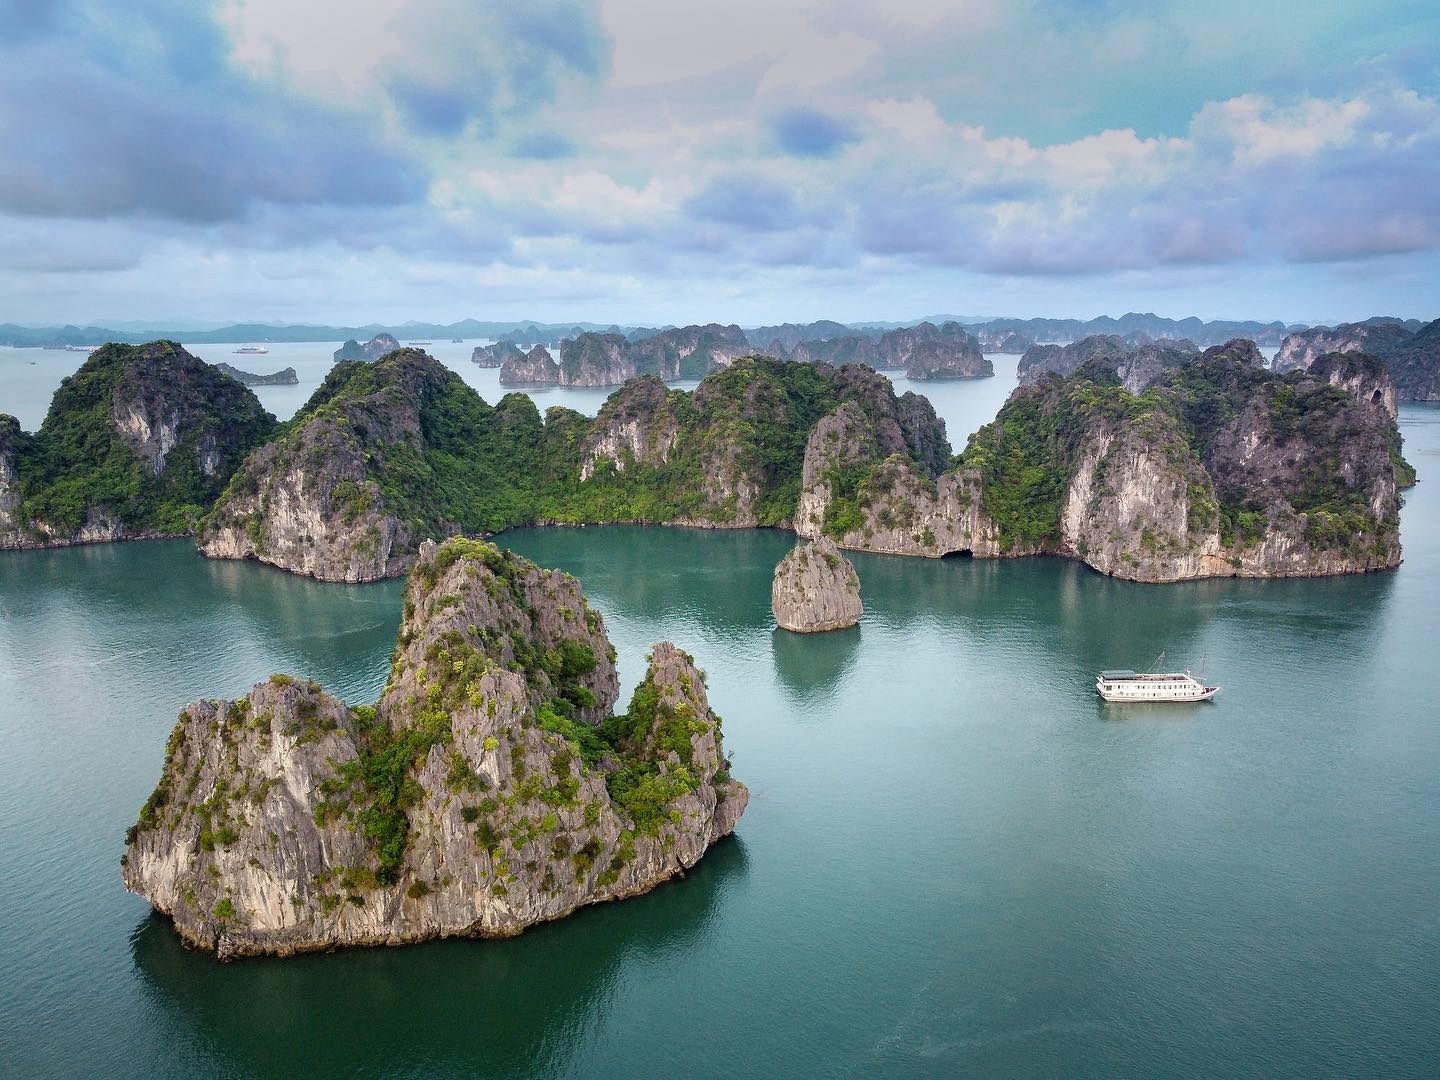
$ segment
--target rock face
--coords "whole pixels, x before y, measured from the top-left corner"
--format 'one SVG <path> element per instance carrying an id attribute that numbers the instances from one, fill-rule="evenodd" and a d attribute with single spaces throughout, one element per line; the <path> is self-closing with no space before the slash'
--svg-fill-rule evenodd
<path id="1" fill-rule="evenodd" d="M 332 354 L 335 361 L 357 360 L 374 361 L 401 347 L 400 342 L 388 333 L 382 331 L 363 345 L 353 339 L 348 340 Z"/>
<path id="2" fill-rule="evenodd" d="M 1411 339 L 1414 335 L 1402 325 L 1391 323 L 1353 323 L 1340 325 L 1334 328 L 1318 327 L 1288 335 L 1274 358 L 1273 367 L 1278 371 L 1309 367 L 1323 355 L 1334 352 L 1366 352 L 1383 358 L 1396 348 Z"/>
<path id="3" fill-rule="evenodd" d="M 1115 370 L 1126 387 L 1136 394 L 1157 380 L 1165 371 L 1189 362 L 1198 355 L 1199 349 L 1189 340 L 1130 342 L 1116 335 L 1095 335 L 1067 345 L 1039 345 L 1026 350 L 1017 367 L 1021 385 L 1033 385 L 1042 375 L 1049 373 L 1067 376 L 1091 361 L 1099 361 Z M 1261 357 L 1253 342 L 1232 342 L 1223 348 L 1249 348 L 1259 365 Z"/>
<path id="4" fill-rule="evenodd" d="M 271 374 L 256 374 L 240 370 L 226 363 L 222 362 L 212 365 L 219 371 L 245 386 L 298 385 L 298 376 L 294 367 L 287 367 Z"/>
<path id="5" fill-rule="evenodd" d="M 1414 330 L 1396 321 L 1374 320 L 1363 323 L 1343 324 L 1333 329 L 1320 327 L 1287 336 L 1274 361 L 1277 370 L 1311 367 L 1319 358 L 1330 352 L 1363 352 L 1379 358 L 1388 369 L 1395 386 L 1397 401 L 1440 401 L 1440 319 Z"/>
<path id="6" fill-rule="evenodd" d="M 791 350 L 790 358 L 798 362 L 859 363 L 877 370 L 904 369 L 908 377 L 917 380 L 959 378 L 979 378 L 993 376 L 993 366 L 981 353 L 977 343 L 959 323 L 947 322 L 938 328 L 926 321 L 914 327 L 891 330 L 879 336 L 853 335 L 800 343 Z"/>
<path id="7" fill-rule="evenodd" d="M 830 536 L 843 548 L 913 555 L 1011 556 L 1048 553 L 1078 558 L 1104 574 L 1156 583 L 1212 576 L 1305 576 L 1392 568 L 1400 559 L 1397 488 L 1414 480 L 1400 454 L 1387 375 L 1377 361 L 1349 354 L 1328 356 L 1308 374 L 1280 378 L 1257 366 L 1253 346 L 1246 342 L 1212 348 L 1190 364 L 1167 369 L 1141 397 L 1121 385 L 1108 357 L 1096 358 L 1065 380 L 1051 374 L 1016 390 L 996 421 L 977 432 L 957 464 L 935 478 L 918 475 L 913 463 L 887 454 L 883 440 L 868 420 L 844 406 L 816 426 L 807 447 L 797 532 Z"/>
<path id="8" fill-rule="evenodd" d="M 1418 329 L 1411 338 L 1397 346 L 1384 360 L 1395 383 L 1397 398 L 1404 401 L 1440 401 L 1440 318 Z"/>
<path id="9" fill-rule="evenodd" d="M 507 386 L 559 384 L 561 380 L 561 370 L 543 345 L 536 345 L 527 353 L 521 353 L 516 347 L 512 353 L 508 353 L 500 366 L 500 383 Z"/>
<path id="10" fill-rule="evenodd" d="M 582 333 L 561 343 L 558 364 L 546 351 L 539 357 L 534 350 L 522 360 L 513 354 L 507 357 L 501 371 L 501 384 L 549 383 L 579 387 L 619 386 L 635 376 L 652 375 L 662 380 L 699 379 L 753 351 L 740 327 L 711 324 L 668 329 L 631 340 L 618 333 Z"/>
<path id="11" fill-rule="evenodd" d="M 608 399 L 585 437 L 580 473 L 581 481 L 588 480 L 599 470 L 612 469 L 617 473 L 640 466 L 657 467 L 667 463 L 679 440 L 679 425 L 665 385 L 654 375 L 633 379 Z"/>
<path id="12" fill-rule="evenodd" d="M 410 567 L 423 539 L 501 528 L 524 519 L 507 516 L 512 479 L 494 462 L 503 453 L 529 484 L 542 481 L 543 462 L 525 457 L 523 450 L 544 435 L 538 414 L 527 396 L 511 395 L 491 409 L 455 374 L 418 349 L 401 349 L 372 364 L 354 362 L 338 364 L 282 436 L 249 456 L 198 535 L 201 552 L 214 558 L 251 558 L 323 580 L 361 582 L 399 575 Z"/>
<path id="13" fill-rule="evenodd" d="M 1035 346 L 1035 342 L 1019 330 L 1000 328 L 981 330 L 976 337 L 984 351 L 1001 354 L 1023 354 Z"/>
<path id="14" fill-rule="evenodd" d="M 121 870 L 125 885 L 170 917 L 187 943 L 225 958 L 250 954 L 288 954 L 352 945 L 395 945 L 448 936 L 505 937 L 590 904 L 643 893 L 694 865 L 713 842 L 732 832 L 749 799 L 746 787 L 732 778 L 700 673 L 689 656 L 668 643 L 657 644 L 626 716 L 609 717 L 617 694 L 613 648 L 573 578 L 534 565 L 482 542 L 454 540 L 441 547 L 426 545 L 406 592 L 406 610 L 386 691 L 375 707 L 349 708 L 314 685 L 278 675 L 235 702 L 199 701 L 183 710 L 167 745 L 162 776 L 128 836 Z"/>
<path id="15" fill-rule="evenodd" d="M 0 414 L 0 549 L 21 547 L 24 538 L 22 528 L 22 518 L 18 512 L 21 501 L 19 462 L 25 437 L 16 418 L 6 414 Z"/>
<path id="16" fill-rule="evenodd" d="M 554 407 L 542 422 L 528 396 L 509 395 L 493 408 L 434 360 L 412 350 L 336 372 L 279 440 L 254 454 L 218 504 L 200 539 L 207 555 L 260 558 L 290 570 L 336 580 L 368 580 L 404 572 L 423 538 L 494 531 L 520 524 L 659 523 L 715 528 L 792 527 L 804 538 L 828 536 L 843 548 L 929 557 L 957 553 L 989 558 L 1047 553 L 1080 558 L 1103 572 L 1149 582 L 1233 574 L 1272 576 L 1349 572 L 1393 566 L 1399 560 L 1397 487 L 1414 481 L 1401 453 L 1389 379 L 1379 362 L 1346 353 L 1283 377 L 1257 366 L 1254 345 L 1238 340 L 1161 371 L 1137 395 L 1124 385 L 1108 355 L 1092 359 L 1067 379 L 1048 373 L 1017 392 L 956 460 L 930 402 L 912 392 L 897 398 L 887 378 L 861 365 L 802 364 L 748 356 L 711 375 L 694 392 L 667 389 L 656 376 L 631 380 L 592 418 Z"/>
<path id="17" fill-rule="evenodd" d="M 521 361 L 525 355 L 517 345 L 509 341 L 500 341 L 487 346 L 476 346 L 472 352 L 472 362 L 483 368 L 501 368 L 507 360 Z"/>
<path id="18" fill-rule="evenodd" d="M 276 426 L 251 391 L 168 340 L 140 346 L 109 344 L 95 351 L 75 374 L 63 380 L 40 431 L 33 437 L 20 436 L 17 429 L 0 437 L 0 458 L 9 444 L 8 465 L 0 464 L 1 548 L 41 547 L 189 533 L 215 500 L 244 456 L 272 434 Z"/>
<path id="19" fill-rule="evenodd" d="M 772 611 L 779 626 L 783 629 L 803 633 L 830 631 L 856 625 L 863 613 L 858 575 L 853 565 L 829 537 L 822 537 L 797 546 L 777 565 L 772 585 Z"/>

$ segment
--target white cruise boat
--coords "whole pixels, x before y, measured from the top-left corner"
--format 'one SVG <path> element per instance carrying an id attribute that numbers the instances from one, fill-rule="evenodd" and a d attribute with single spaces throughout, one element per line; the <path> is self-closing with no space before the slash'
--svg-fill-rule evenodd
<path id="1" fill-rule="evenodd" d="M 268 354 L 268 348 L 257 344 L 247 344 L 233 350 L 234 355 Z"/>
<path id="2" fill-rule="evenodd" d="M 1188 702 L 1209 700 L 1219 692 L 1220 687 L 1205 685 L 1202 679 L 1196 679 L 1188 670 L 1178 673 L 1140 673 L 1127 669 L 1102 670 L 1097 677 L 1096 690 L 1106 702 Z M 1161 667 L 1164 657 L 1163 652 L 1156 665 Z"/>

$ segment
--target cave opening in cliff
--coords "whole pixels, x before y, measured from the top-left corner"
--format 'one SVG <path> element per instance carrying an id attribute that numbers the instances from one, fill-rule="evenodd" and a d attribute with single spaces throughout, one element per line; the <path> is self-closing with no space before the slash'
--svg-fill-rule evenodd
<path id="1" fill-rule="evenodd" d="M 943 559 L 973 559 L 973 552 L 971 549 L 960 549 L 947 552 L 940 557 Z"/>
<path id="2" fill-rule="evenodd" d="M 1383 397 L 1381 389 L 1376 389 L 1373 393 L 1370 400 L 1372 405 L 1378 405 L 1382 403 Z"/>

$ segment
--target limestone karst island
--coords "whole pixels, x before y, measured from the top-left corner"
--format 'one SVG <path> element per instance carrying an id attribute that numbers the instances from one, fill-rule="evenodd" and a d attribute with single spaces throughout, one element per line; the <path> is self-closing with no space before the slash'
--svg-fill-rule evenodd
<path id="1" fill-rule="evenodd" d="M 1312 4 L 954 3 L 317 0 L 0 2 L 0 1064 L 3 1077 L 917 1078 L 922 1077 L 1433 1077 L 1440 1061 L 1440 783 L 1440 198 L 1440 7 L 1398 0 Z"/>

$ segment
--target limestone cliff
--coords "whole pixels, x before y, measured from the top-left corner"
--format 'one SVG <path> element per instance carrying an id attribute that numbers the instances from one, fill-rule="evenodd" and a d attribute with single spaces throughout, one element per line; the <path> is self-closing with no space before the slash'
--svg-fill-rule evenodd
<path id="1" fill-rule="evenodd" d="M 476 346 L 472 352 L 472 362 L 481 368 L 501 368 L 507 360 L 521 361 L 525 354 L 516 344 L 510 341 L 500 341 L 488 346 Z"/>
<path id="2" fill-rule="evenodd" d="M 793 632 L 810 633 L 840 629 L 856 625 L 863 613 L 859 577 L 853 565 L 827 536 L 800 544 L 783 558 L 775 569 L 772 585 L 772 611 L 779 627 Z"/>
<path id="3" fill-rule="evenodd" d="M 404 573 L 425 538 L 497 529 L 526 520 L 513 506 L 516 484 L 538 485 L 543 465 L 535 445 L 544 433 L 533 403 L 522 395 L 510 395 L 492 409 L 454 373 L 421 351 L 402 348 L 373 363 L 349 362 L 338 365 L 280 437 L 250 456 L 230 484 L 200 532 L 199 549 L 209 557 L 252 558 L 327 581 L 368 581 Z"/>
<path id="4" fill-rule="evenodd" d="M 613 654 L 600 615 L 589 608 L 574 578 L 535 566 L 483 542 L 458 540 L 425 546 L 406 591 L 405 612 L 388 685 L 375 707 L 348 707 L 313 684 L 277 676 L 236 702 L 198 701 L 182 712 L 168 742 L 160 780 L 129 833 L 121 868 L 125 885 L 167 915 L 188 943 L 226 957 L 411 942 L 446 936 L 505 937 L 588 904 L 640 894 L 694 865 L 710 845 L 733 830 L 749 799 L 745 786 L 732 779 L 701 674 L 689 656 L 666 642 L 656 645 L 626 715 L 610 717 L 617 691 Z"/>
<path id="5" fill-rule="evenodd" d="M 991 377 L 994 372 L 990 361 L 983 356 L 977 342 L 958 323 L 948 322 L 937 328 L 928 323 L 922 323 L 911 331 L 905 344 L 904 366 L 907 377 L 914 380 L 959 379 Z M 881 338 L 882 348 L 905 335 L 905 331 L 894 331 Z"/>
<path id="6" fill-rule="evenodd" d="M 1068 376 L 1088 362 L 1099 361 L 1116 371 L 1125 387 L 1136 394 L 1159 378 L 1165 371 L 1192 361 L 1200 350 L 1189 340 L 1142 341 L 1132 342 L 1116 335 L 1094 335 L 1067 345 L 1039 345 L 1026 350 L 1019 363 L 1018 370 L 1021 385 L 1031 385 L 1046 373 Z M 1258 364 L 1261 356 L 1252 342 L 1245 342 Z M 1241 348 L 1240 342 L 1232 342 L 1224 348 Z"/>
<path id="7" fill-rule="evenodd" d="M 1414 478 L 1401 456 L 1388 377 L 1377 361 L 1345 354 L 1328 357 L 1308 374 L 1279 378 L 1257 366 L 1250 342 L 1214 347 L 1190 363 L 1166 369 L 1145 394 L 1135 395 L 1121 385 L 1108 355 L 1093 359 L 1068 379 L 1049 374 L 1015 392 L 994 422 L 979 431 L 956 464 L 937 478 L 918 476 L 913 463 L 887 453 L 869 419 L 844 405 L 817 425 L 807 446 L 797 531 L 807 536 L 830 535 L 844 548 L 934 557 L 957 551 L 985 557 L 1051 553 L 1078 558 L 1105 574 L 1155 583 L 1211 576 L 1290 576 L 1355 572 L 1392 567 L 1400 560 L 1397 489 Z"/>
<path id="8" fill-rule="evenodd" d="M 1394 349 L 1409 341 L 1414 335 L 1400 323 L 1343 323 L 1334 328 L 1316 327 L 1286 336 L 1271 365 L 1278 371 L 1307 368 L 1323 355 L 1334 352 L 1365 352 L 1383 358 Z"/>
<path id="9" fill-rule="evenodd" d="M 938 469 L 926 469 L 905 453 L 905 442 L 883 418 L 874 420 L 853 403 L 845 403 L 818 423 L 807 440 L 795 529 L 804 538 L 834 537 L 841 547 L 882 553 L 938 557 L 952 552 L 991 556 L 1001 554 L 995 525 L 980 510 L 976 477 L 956 470 L 937 477 Z M 944 459 L 949 457 L 946 441 Z"/>
<path id="10" fill-rule="evenodd" d="M 363 345 L 353 339 L 348 340 L 332 354 L 335 361 L 370 361 L 377 360 L 388 353 L 400 348 L 400 342 L 387 332 L 380 332 Z"/>
<path id="11" fill-rule="evenodd" d="M 0 527 L 0 547 L 39 547 L 188 533 L 220 493 L 246 453 L 274 433 L 275 423 L 248 389 L 170 341 L 159 341 L 139 346 L 109 344 L 93 352 L 76 373 L 63 379 L 40 431 L 32 437 L 11 437 L 8 481 L 0 480 L 0 502 L 8 503 L 8 528 Z"/>
<path id="12" fill-rule="evenodd" d="M 22 520 L 17 512 L 21 501 L 19 462 L 26 437 L 15 417 L 0 413 L 0 549 L 20 547 L 23 539 Z"/>
<path id="13" fill-rule="evenodd" d="M 707 325 L 666 329 L 634 340 L 617 333 L 584 332 L 562 343 L 557 363 L 546 352 L 543 363 L 533 353 L 523 360 L 510 356 L 502 367 L 501 380 L 503 384 L 544 383 L 581 387 L 619 386 L 634 377 L 648 375 L 668 382 L 684 379 L 699 379 L 753 352 L 743 331 L 737 326 Z"/>
<path id="14" fill-rule="evenodd" d="M 585 437 L 579 479 L 588 480 L 598 470 L 609 468 L 618 473 L 637 466 L 659 466 L 667 463 L 679 439 L 679 425 L 666 388 L 657 377 L 648 376 L 633 379 L 607 399 Z"/>
<path id="15" fill-rule="evenodd" d="M 1274 359 L 1275 370 L 1306 369 L 1330 352 L 1365 353 L 1379 359 L 1387 369 L 1393 382 L 1396 401 L 1440 401 L 1440 319 L 1414 329 L 1395 320 L 1371 320 L 1364 323 L 1342 324 L 1334 328 L 1319 327 L 1289 335 Z"/>
<path id="16" fill-rule="evenodd" d="M 545 347 L 537 344 L 527 353 L 523 353 L 517 348 L 507 353 L 500 366 L 499 380 L 502 385 L 509 386 L 557 384 L 561 382 L 561 370 Z"/>
<path id="17" fill-rule="evenodd" d="M 1407 401 L 1440 401 L 1440 318 L 1421 327 L 1413 336 L 1397 345 L 1384 359 L 1394 381 L 1398 400 Z"/>
<path id="18" fill-rule="evenodd" d="M 983 350 L 992 353 L 1022 355 L 1036 344 L 1030 337 L 1017 330 L 1001 328 L 981 329 L 976 335 L 977 340 Z"/>
<path id="19" fill-rule="evenodd" d="M 904 369 L 911 379 L 977 378 L 993 376 L 993 366 L 982 355 L 977 343 L 959 323 L 947 322 L 938 327 L 926 321 L 914 327 L 898 328 L 879 335 L 853 334 L 799 343 L 790 350 L 790 358 L 798 362 L 844 364 L 862 364 L 875 370 Z"/>

